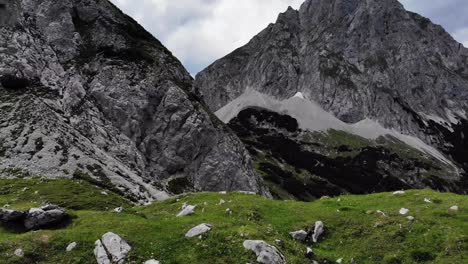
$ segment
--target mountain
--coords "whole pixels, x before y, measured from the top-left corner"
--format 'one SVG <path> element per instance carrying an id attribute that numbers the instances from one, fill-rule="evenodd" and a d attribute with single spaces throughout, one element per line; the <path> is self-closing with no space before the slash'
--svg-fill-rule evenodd
<path id="1" fill-rule="evenodd" d="M 268 194 L 252 167 L 251 158 L 238 138 L 208 110 L 205 105 L 190 92 L 193 80 L 181 64 L 159 41 L 106 0 L 20 1 L 2 1 L 0 6 L 0 169 L 3 175 L 18 177 L 38 175 L 48 178 L 66 177 L 86 180 L 125 194 L 134 200 L 142 202 L 188 191 L 207 191 L 240 190 Z"/>
<path id="2" fill-rule="evenodd" d="M 415 13 L 409 12 L 396 0 L 306 0 L 298 11 L 290 8 L 244 46 L 212 64 L 196 76 L 194 92 L 201 95 L 211 110 L 240 136 L 254 157 L 257 170 L 264 175 L 277 196 L 310 199 L 318 194 L 349 192 L 357 193 L 410 188 L 425 188 L 466 193 L 468 189 L 468 119 L 468 50 L 455 40 L 441 27 Z"/>

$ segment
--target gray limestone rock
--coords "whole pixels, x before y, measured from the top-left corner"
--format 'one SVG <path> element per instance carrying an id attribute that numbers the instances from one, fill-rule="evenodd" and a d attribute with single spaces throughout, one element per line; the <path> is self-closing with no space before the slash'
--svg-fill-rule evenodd
<path id="1" fill-rule="evenodd" d="M 64 221 L 68 215 L 65 210 L 57 206 L 53 205 L 49 205 L 39 208 L 32 208 L 26 213 L 24 221 L 24 227 L 28 230 L 34 230 L 46 227 L 50 227 L 54 225 L 58 225 Z"/>
<path id="2" fill-rule="evenodd" d="M 179 61 L 152 35 L 106 0 L 89 1 L 68 0 L 58 1 L 21 0 L 3 1 L 0 18 L 0 121 L 0 169 L 6 172 L 21 169 L 28 173 L 50 177 L 92 178 L 110 185 L 140 201 L 168 198 L 168 194 L 176 194 L 188 191 L 249 191 L 269 195 L 260 178 L 254 172 L 251 159 L 240 140 L 212 115 L 198 98 L 191 93 L 192 79 Z"/>
<path id="3" fill-rule="evenodd" d="M 267 264 L 285 264 L 287 263 L 286 259 L 282 253 L 275 247 L 268 244 L 264 241 L 258 240 L 246 240 L 243 244 L 244 248 L 252 251 L 256 254 L 258 263 Z"/>
<path id="4" fill-rule="evenodd" d="M 119 264 L 123 264 L 131 249 L 130 245 L 118 235 L 111 232 L 107 232 L 109 233 L 104 234 L 101 239 L 100 239 L 95 242 L 95 246 L 94 253 L 98 264 L 109 264 L 114 263 Z"/>
<path id="5" fill-rule="evenodd" d="M 7 209 L 0 209 L 0 221 L 5 222 L 13 222 L 21 219 L 24 217 L 25 213 L 23 212 Z"/>
<path id="6" fill-rule="evenodd" d="M 197 236 L 198 236 L 205 233 L 210 231 L 212 229 L 212 225 L 208 224 L 201 224 L 195 227 L 194 227 L 188 231 L 185 235 L 185 237 L 190 238 Z"/>

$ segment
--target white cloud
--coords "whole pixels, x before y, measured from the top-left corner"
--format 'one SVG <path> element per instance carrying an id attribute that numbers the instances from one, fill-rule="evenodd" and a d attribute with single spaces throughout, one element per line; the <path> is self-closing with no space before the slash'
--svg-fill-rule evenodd
<path id="1" fill-rule="evenodd" d="M 288 6 L 298 9 L 303 0 L 142 0 L 138 1 L 124 0 L 110 0 L 135 19 L 167 46 L 190 70 L 195 73 L 214 61 L 246 43 L 269 24 L 275 21 L 279 13 L 284 12 Z"/>
<path id="2" fill-rule="evenodd" d="M 279 13 L 285 11 L 289 5 L 298 10 L 303 0 L 110 0 L 137 21 L 156 37 L 180 59 L 190 72 L 197 73 L 209 64 L 248 42 L 254 36 L 270 23 L 275 21 Z M 464 0 L 400 0 L 409 10 L 419 13 L 430 18 L 437 23 L 441 24 L 454 34 L 454 38 L 468 46 L 468 35 L 466 26 L 468 22 L 468 2 Z"/>
<path id="3" fill-rule="evenodd" d="M 461 42 L 464 46 L 468 48 L 468 27 L 457 30 L 453 34 L 454 38 Z"/>

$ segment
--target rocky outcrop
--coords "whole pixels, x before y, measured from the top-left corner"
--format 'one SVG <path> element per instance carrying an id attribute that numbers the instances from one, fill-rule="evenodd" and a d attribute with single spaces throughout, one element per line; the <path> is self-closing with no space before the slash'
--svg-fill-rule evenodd
<path id="1" fill-rule="evenodd" d="M 168 194 L 195 191 L 241 190 L 267 194 L 251 167 L 251 159 L 237 137 L 229 132 L 190 91 L 193 80 L 177 59 L 157 40 L 134 21 L 106 0 L 22 1 L 1 1 L 0 41 L 0 170 L 12 176 L 20 169 L 27 173 L 55 177 L 78 177 L 96 181 L 141 201 L 166 198 Z"/>
<path id="2" fill-rule="evenodd" d="M 466 191 L 468 184 L 468 155 L 467 151 L 468 141 L 465 136 L 468 132 L 467 119 L 468 103 L 468 50 L 450 36 L 443 28 L 416 14 L 406 11 L 397 0 L 380 1 L 374 0 L 307 0 L 298 11 L 290 8 L 246 45 L 219 60 L 197 75 L 195 90 L 202 95 L 212 111 L 220 110 L 229 103 L 252 90 L 281 101 L 292 97 L 299 92 L 301 97 L 316 103 L 322 108 L 342 121 L 349 124 L 370 120 L 390 129 L 415 137 L 436 148 L 453 161 L 459 169 L 449 184 L 443 182 L 442 186 L 455 185 Z"/>

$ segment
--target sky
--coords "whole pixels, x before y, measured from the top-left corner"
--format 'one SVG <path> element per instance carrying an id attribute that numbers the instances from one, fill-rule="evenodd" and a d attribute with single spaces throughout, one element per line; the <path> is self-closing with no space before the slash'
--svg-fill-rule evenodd
<path id="1" fill-rule="evenodd" d="M 250 39 L 262 30 L 270 23 L 275 21 L 279 13 L 284 12 L 288 6 L 298 9 L 304 0 L 110 0 L 126 13 L 131 16 L 164 44 L 184 65 L 192 75 L 194 75 L 216 60 L 224 56 L 247 43 Z M 409 10 L 430 18 L 434 23 L 442 25 L 454 38 L 468 47 L 468 0 L 399 0 Z"/>

